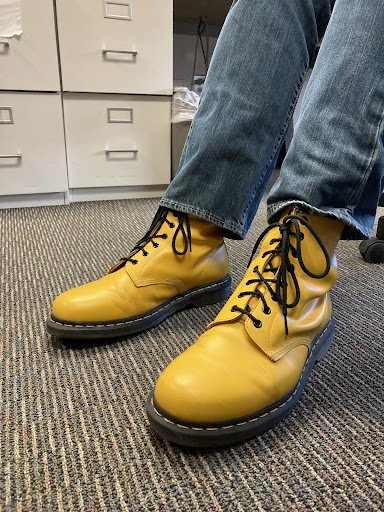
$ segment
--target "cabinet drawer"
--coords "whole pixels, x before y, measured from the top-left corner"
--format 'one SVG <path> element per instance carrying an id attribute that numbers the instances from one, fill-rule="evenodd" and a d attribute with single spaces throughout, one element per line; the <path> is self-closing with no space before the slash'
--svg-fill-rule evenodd
<path id="1" fill-rule="evenodd" d="M 168 184 L 170 180 L 170 131 L 171 99 L 166 97 L 151 97 L 116 95 L 86 94 L 77 94 L 65 93 L 64 98 L 64 110 L 67 153 L 69 188 L 111 187 L 126 186 Z"/>
<path id="2" fill-rule="evenodd" d="M 172 15 L 172 0 L 135 0 L 114 2 L 102 0 L 57 0 L 57 14 L 63 86 L 63 91 L 86 92 L 100 92 L 172 95 L 172 46 L 173 42 Z"/>
<path id="3" fill-rule="evenodd" d="M 6 38 L 0 36 L 0 62 L 1 76 L 0 89 L 51 91 L 60 91 L 55 25 L 52 0 L 41 0 L 34 2 L 27 0 L 22 0 L 22 27 L 23 31 L 20 37 Z"/>
<path id="4" fill-rule="evenodd" d="M 0 93 L 0 195 L 33 194 L 39 193 L 60 192 L 67 190 L 67 181 L 64 136 L 60 94 L 17 92 L 19 93 Z"/>

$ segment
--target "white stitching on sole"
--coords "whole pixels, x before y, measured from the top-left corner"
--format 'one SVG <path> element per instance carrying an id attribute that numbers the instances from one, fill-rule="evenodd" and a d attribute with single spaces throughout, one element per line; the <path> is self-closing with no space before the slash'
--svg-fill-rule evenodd
<path id="1" fill-rule="evenodd" d="M 70 327 L 79 329 L 84 328 L 90 328 L 109 327 L 116 326 L 125 325 L 141 321 L 151 317 L 157 314 L 164 309 L 174 303 L 198 292 L 223 285 L 230 280 L 229 274 L 224 280 L 218 283 L 211 285 L 204 286 L 185 295 L 179 296 L 172 300 L 165 306 L 152 313 L 149 315 L 133 320 L 129 320 L 125 322 L 114 323 L 110 324 L 86 325 L 76 325 L 59 322 L 50 318 L 50 321 L 55 324 L 61 326 Z"/>
<path id="2" fill-rule="evenodd" d="M 159 413 L 155 407 L 152 396 L 151 402 L 153 409 L 158 416 L 168 423 L 170 423 L 180 428 L 198 431 L 204 430 L 205 431 L 210 431 L 225 430 L 230 429 L 236 426 L 242 426 L 246 424 L 254 422 L 271 414 L 280 408 L 286 405 L 295 395 L 300 387 L 300 383 L 302 379 L 305 372 L 307 366 L 311 358 L 313 351 L 324 335 L 331 324 L 331 319 L 327 325 L 323 332 L 315 344 L 311 348 L 311 350 L 304 365 L 300 378 L 297 383 L 294 393 L 282 404 L 270 411 L 262 415 L 244 422 L 239 423 L 227 426 L 217 427 L 201 427 L 199 428 L 195 427 L 191 427 L 183 425 L 173 422 Z"/>

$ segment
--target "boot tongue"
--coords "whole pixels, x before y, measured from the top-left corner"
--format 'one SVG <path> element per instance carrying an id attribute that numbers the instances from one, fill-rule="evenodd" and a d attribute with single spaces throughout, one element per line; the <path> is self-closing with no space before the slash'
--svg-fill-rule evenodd
<path id="1" fill-rule="evenodd" d="M 281 256 L 278 254 L 269 254 L 263 262 L 263 266 L 258 268 L 266 279 L 274 279 L 277 273 L 281 263 Z M 270 243 L 273 238 L 281 239 L 281 234 L 277 226 L 276 228 L 270 231 L 260 247 L 259 256 L 254 260 L 260 260 L 265 252 L 268 251 L 279 248 L 281 246 L 281 242 L 277 242 L 273 244 Z M 289 205 L 281 211 L 279 221 L 282 224 L 285 217 L 292 214 L 297 215 L 300 213 L 298 207 L 296 206 Z M 256 307 L 258 303 L 261 299 L 258 297 L 252 297 L 248 304 L 252 310 Z M 263 283 L 259 283 L 256 287 L 263 295 L 268 292 L 267 286 Z M 254 269 L 257 263 L 251 262 L 250 268 Z M 275 289 L 275 285 L 273 283 L 271 288 Z M 272 271 L 272 267 L 277 270 Z"/>
<path id="2" fill-rule="evenodd" d="M 280 227 L 285 217 L 295 209 L 288 207 L 281 214 L 280 219 L 275 219 L 276 225 L 267 229 L 260 236 L 255 245 L 255 249 L 259 246 L 258 252 L 255 258 L 251 261 L 243 279 L 234 293 L 232 299 L 224 307 L 213 322 L 209 325 L 212 327 L 217 324 L 234 320 L 246 322 L 249 317 L 244 313 L 237 312 L 233 309 L 234 305 L 245 310 L 247 305 L 253 313 L 257 308 L 260 309 L 260 300 L 266 307 L 272 308 L 270 288 L 274 293 L 276 290 L 276 283 L 270 281 L 275 281 L 282 262 L 280 252 L 273 253 L 281 248 L 283 236 L 280 231 Z M 240 295 L 245 292 L 250 292 L 256 290 L 263 296 Z M 288 276 L 288 296 L 291 295 L 290 286 L 290 280 Z M 291 236 L 293 248 L 296 246 L 296 240 Z M 253 270 L 258 266 L 258 272 Z M 262 282 L 262 277 L 268 284 Z M 254 281 L 247 285 L 249 281 Z"/>
<path id="3" fill-rule="evenodd" d="M 251 262 L 247 277 L 249 279 L 256 279 L 260 276 L 252 271 L 258 264 L 260 272 L 266 280 L 275 279 L 281 264 L 281 258 L 280 254 L 268 254 L 263 260 L 263 255 L 265 252 L 280 248 L 282 242 L 277 242 L 271 244 L 272 239 L 282 239 L 278 226 L 270 231 L 264 240 L 261 246 L 257 257 Z M 281 211 L 280 217 L 278 222 L 282 225 L 284 218 L 288 215 L 304 215 L 297 206 L 289 205 Z M 270 295 L 267 286 L 263 283 L 255 284 L 254 290 L 258 289 L 260 293 L 267 297 L 267 301 L 270 300 Z M 252 312 L 256 308 L 262 299 L 256 296 L 251 296 L 248 305 Z M 296 241 L 292 236 L 291 243 L 295 248 L 296 244 Z M 276 283 L 271 283 L 272 290 L 276 289 Z M 245 321 L 248 317 L 243 314 L 241 320 Z"/>
<path id="4" fill-rule="evenodd" d="M 152 245 L 151 242 L 152 237 L 161 231 L 164 223 L 165 223 L 167 218 L 169 222 L 177 223 L 177 219 L 172 212 L 165 209 L 161 207 L 157 212 L 147 232 L 137 243 L 134 248 L 130 251 L 128 255 L 124 257 L 109 270 L 108 274 L 112 273 L 118 270 L 126 265 L 130 258 L 134 258 L 137 253 L 139 256 L 144 248 L 144 251 L 148 244 Z"/>
<path id="5" fill-rule="evenodd" d="M 261 267 L 259 263 L 259 271 L 263 276 L 267 280 L 275 278 L 281 263 L 281 257 L 277 254 L 269 254 L 265 259 L 261 259 L 263 254 L 267 251 L 279 247 L 279 242 L 270 245 L 270 241 L 274 238 L 278 238 L 275 230 L 271 230 L 271 235 L 265 239 L 260 249 L 259 255 L 251 263 L 250 268 L 254 269 L 258 262 L 263 262 Z M 262 299 L 260 297 L 252 296 L 248 303 L 249 306 L 253 311 Z M 254 289 L 258 289 L 261 294 L 269 296 L 267 286 L 263 283 L 256 284 Z M 253 273 L 253 269 L 251 279 L 256 279 L 259 277 L 257 273 Z M 271 282 L 271 286 L 275 291 L 275 284 Z"/>

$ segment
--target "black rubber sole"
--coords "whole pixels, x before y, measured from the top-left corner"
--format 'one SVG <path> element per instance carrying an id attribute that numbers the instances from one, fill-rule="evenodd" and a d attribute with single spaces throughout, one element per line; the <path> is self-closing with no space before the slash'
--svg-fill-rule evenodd
<path id="1" fill-rule="evenodd" d="M 313 342 L 298 382 L 294 389 L 278 402 L 264 409 L 246 417 L 238 418 L 225 422 L 200 424 L 185 421 L 171 416 L 158 406 L 154 398 L 153 391 L 147 400 L 146 409 L 149 421 L 153 429 L 161 436 L 167 440 L 177 444 L 193 447 L 218 447 L 242 441 L 261 434 L 272 428 L 290 413 L 299 400 L 309 375 L 314 366 L 326 353 L 333 340 L 334 328 L 334 320 L 332 317 L 326 327 Z"/>
<path id="2" fill-rule="evenodd" d="M 231 278 L 229 274 L 225 278 L 187 291 L 180 295 L 176 296 L 152 310 L 141 315 L 116 321 L 102 322 L 71 322 L 62 320 L 51 315 L 47 320 L 46 325 L 48 333 L 59 338 L 74 339 L 97 339 L 117 337 L 133 334 L 150 328 L 156 325 L 175 312 L 188 306 L 192 306 L 199 307 L 215 303 L 227 299 L 231 293 Z"/>

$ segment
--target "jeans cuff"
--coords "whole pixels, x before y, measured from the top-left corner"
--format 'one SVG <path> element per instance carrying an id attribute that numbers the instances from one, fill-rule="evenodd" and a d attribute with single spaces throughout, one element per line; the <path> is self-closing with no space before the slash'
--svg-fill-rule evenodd
<path id="1" fill-rule="evenodd" d="M 289 205 L 297 205 L 302 207 L 310 214 L 336 219 L 343 222 L 345 226 L 342 233 L 341 239 L 346 240 L 361 240 L 369 238 L 371 237 L 373 226 L 369 227 L 358 222 L 354 218 L 345 208 L 317 208 L 303 201 L 293 200 L 286 200 L 288 201 L 283 201 L 267 206 L 267 217 L 269 222 L 272 222 L 272 217 Z"/>
<path id="2" fill-rule="evenodd" d="M 193 206 L 182 203 L 165 198 L 161 198 L 159 205 L 164 207 L 189 214 L 194 215 L 214 224 L 221 228 L 222 234 L 224 237 L 236 240 L 241 240 L 245 238 L 246 230 L 241 225 L 218 217 L 213 215 L 208 211 L 199 209 Z"/>

